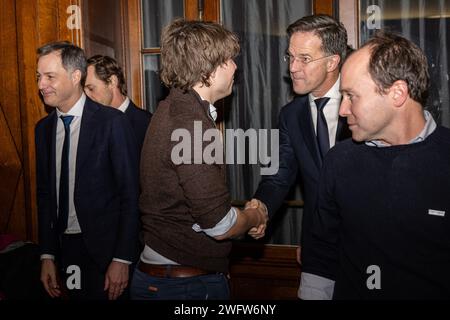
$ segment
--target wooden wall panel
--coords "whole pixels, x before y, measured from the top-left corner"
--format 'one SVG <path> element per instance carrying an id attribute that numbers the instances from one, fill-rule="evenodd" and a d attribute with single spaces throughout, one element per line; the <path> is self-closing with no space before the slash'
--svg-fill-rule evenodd
<path id="1" fill-rule="evenodd" d="M 35 168 L 34 127 L 37 121 L 46 115 L 45 111 L 39 98 L 36 83 L 36 49 L 40 41 L 50 41 L 52 38 L 49 30 L 55 31 L 55 25 L 43 23 L 39 18 L 44 15 L 48 21 L 48 15 L 55 12 L 44 7 L 40 8 L 37 1 L 16 0 L 17 39 L 17 47 L 20 64 L 19 62 L 20 103 L 22 107 L 22 116 L 23 155 L 26 207 L 26 221 L 24 222 L 28 227 L 26 235 L 26 239 L 37 240 L 37 225 Z M 42 30 L 40 29 L 48 25 L 47 29 Z"/>
<path id="2" fill-rule="evenodd" d="M 220 0 L 205 0 L 204 5 L 203 21 L 210 21 L 219 22 L 220 18 Z"/>
<path id="3" fill-rule="evenodd" d="M 184 2 L 185 14 L 185 18 L 188 20 L 198 20 L 198 0 L 185 0 Z"/>
<path id="4" fill-rule="evenodd" d="M 1 0 L 0 5 L 2 9 L 0 13 L 0 70 L 3 70 L 0 74 L 0 233 L 11 233 L 22 236 L 26 234 L 26 224 L 24 186 L 22 158 L 21 111 L 19 97 L 18 62 L 16 43 L 16 38 L 17 30 L 15 22 L 15 0 Z"/>
<path id="5" fill-rule="evenodd" d="M 203 0 L 203 14 L 202 21 L 213 21 L 218 22 L 220 17 L 220 0 Z M 199 0 L 184 0 L 185 8 L 185 18 L 189 20 L 200 20 L 199 13 L 199 6 L 198 8 Z"/>
<path id="6" fill-rule="evenodd" d="M 124 56 L 127 82 L 128 86 L 128 94 L 137 106 L 142 106 L 143 104 L 142 66 L 141 49 L 142 46 L 141 41 L 141 35 L 140 6 L 140 0 L 122 0 L 122 6 L 124 14 L 124 22 L 125 36 L 124 43 L 127 50 L 124 51 Z"/>
<path id="7" fill-rule="evenodd" d="M 7 232 L 17 235 L 24 239 L 31 239 L 31 235 L 28 236 L 30 230 L 32 230 L 31 220 L 27 214 L 26 210 L 25 201 L 25 185 L 24 181 L 23 170 L 17 178 L 16 185 L 10 186 L 15 189 L 15 194 L 14 201 L 10 210 Z"/>
<path id="8" fill-rule="evenodd" d="M 331 0 L 314 0 L 313 3 L 313 10 L 314 14 L 327 14 L 331 16 L 333 16 L 334 12 L 333 3 L 335 1 Z"/>
<path id="9" fill-rule="evenodd" d="M 18 100 L 19 94 L 18 89 L 17 58 L 16 41 L 15 8 L 15 0 L 2 0 L 1 4 L 0 19 L 0 30 L 2 30 L 0 36 L 0 70 L 3 70 L 0 74 L 0 87 L 3 89 L 1 98 L 0 96 L 3 111 L 8 125 L 8 129 L 18 150 L 22 149 L 21 134 L 21 124 L 19 104 Z"/>
<path id="10" fill-rule="evenodd" d="M 300 279 L 301 270 L 299 265 L 296 260 L 296 246 L 287 246 L 265 245 L 262 243 L 255 243 L 235 242 L 231 253 L 230 262 L 230 278 L 231 300 L 296 300 Z"/>
<path id="11" fill-rule="evenodd" d="M 24 239 L 37 241 L 37 223 L 35 171 L 34 129 L 36 122 L 47 114 L 39 97 L 36 82 L 36 49 L 47 42 L 59 40 L 68 40 L 80 45 L 81 39 L 81 29 L 68 29 L 67 20 L 71 13 L 67 13 L 68 7 L 72 5 L 80 5 L 82 0 L 0 0 L 0 67 L 2 71 L 0 77 L 0 233 L 12 233 Z"/>

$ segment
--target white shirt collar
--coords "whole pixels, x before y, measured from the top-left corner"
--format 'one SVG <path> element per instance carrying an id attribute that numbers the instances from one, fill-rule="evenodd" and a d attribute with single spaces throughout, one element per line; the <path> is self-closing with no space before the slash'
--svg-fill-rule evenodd
<path id="1" fill-rule="evenodd" d="M 217 119 L 217 112 L 215 107 L 211 104 L 209 106 L 209 110 L 210 114 L 214 121 L 218 120 Z"/>
<path id="2" fill-rule="evenodd" d="M 123 102 L 119 107 L 118 110 L 123 111 L 121 112 L 125 113 L 129 105 L 130 101 L 130 100 L 127 96 L 126 98 Z"/>
<path id="3" fill-rule="evenodd" d="M 59 117 L 62 115 L 70 115 L 78 117 L 81 117 L 83 112 L 84 105 L 86 101 L 86 96 L 83 92 L 81 96 L 71 109 L 66 113 L 61 112 L 58 108 L 56 108 L 57 116 Z"/>
<path id="4" fill-rule="evenodd" d="M 210 102 L 209 107 L 209 111 L 210 115 L 214 121 L 214 123 L 217 119 L 217 110 Z M 208 101 L 204 99 L 204 98 L 200 96 L 201 99 L 205 101 Z"/>
<path id="5" fill-rule="evenodd" d="M 340 73 L 337 80 L 334 84 L 329 90 L 329 91 L 324 94 L 323 97 L 328 97 L 331 99 L 335 99 L 340 100 L 341 98 L 341 94 L 339 90 L 340 88 Z M 318 98 L 322 98 L 320 97 L 316 97 L 312 94 L 311 93 L 307 96 L 309 96 L 310 103 L 311 102 Z"/>
<path id="6" fill-rule="evenodd" d="M 412 144 L 424 141 L 427 137 L 433 133 L 437 127 L 437 125 L 430 112 L 426 110 L 424 110 L 424 115 L 426 122 L 424 127 L 422 130 L 419 134 L 419 135 L 409 141 L 408 144 Z M 379 140 L 371 140 L 373 141 L 368 141 L 367 140 L 366 145 L 374 147 L 387 147 L 391 146 Z"/>

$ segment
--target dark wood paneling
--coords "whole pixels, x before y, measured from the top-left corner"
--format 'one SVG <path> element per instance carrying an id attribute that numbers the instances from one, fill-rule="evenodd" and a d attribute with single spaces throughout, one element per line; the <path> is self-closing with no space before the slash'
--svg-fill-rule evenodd
<path id="1" fill-rule="evenodd" d="M 22 159 L 21 112 L 19 94 L 17 44 L 16 40 L 17 30 L 15 22 L 15 0 L 2 0 L 0 3 L 1 7 L 0 16 L 0 70 L 3 70 L 0 74 L 0 233 L 11 233 L 23 237 L 26 235 L 25 201 Z"/>
<path id="2" fill-rule="evenodd" d="M 296 260 L 296 246 L 285 246 L 265 245 L 261 243 L 249 243 L 237 242 L 233 244 L 230 262 L 230 273 L 231 295 L 232 299 L 279 300 L 296 300 L 300 279 L 300 267 Z"/>
<path id="3" fill-rule="evenodd" d="M 19 95 L 18 82 L 18 67 L 16 43 L 16 37 L 17 29 L 15 23 L 15 0 L 1 0 L 0 23 L 0 28 L 1 32 L 0 37 L 0 71 L 0 87 L 2 88 L 1 103 L 4 116 L 8 125 L 7 129 L 10 133 L 17 150 L 21 150 L 22 146 L 21 135 L 21 124 L 19 103 L 18 99 Z"/>
<path id="4" fill-rule="evenodd" d="M 203 0 L 203 15 L 201 18 L 199 15 L 199 9 L 198 5 L 199 1 L 197 0 L 185 0 L 185 18 L 188 20 L 200 20 L 207 21 L 211 21 L 218 22 L 220 15 L 220 0 Z"/>
<path id="5" fill-rule="evenodd" d="M 220 0 L 205 0 L 204 5 L 203 21 L 210 21 L 219 22 L 220 18 Z"/>
<path id="6" fill-rule="evenodd" d="M 122 0 L 122 6 L 124 13 L 124 23 L 125 37 L 124 42 L 127 49 L 124 51 L 126 72 L 128 88 L 128 94 L 132 99 L 136 105 L 141 106 L 143 105 L 142 63 L 141 50 L 142 46 L 141 42 L 142 32 L 141 21 L 140 0 Z"/>
<path id="7" fill-rule="evenodd" d="M 184 3 L 185 14 L 185 18 L 188 20 L 197 20 L 199 19 L 198 10 L 198 0 L 185 0 Z"/>
<path id="8" fill-rule="evenodd" d="M 315 0 L 313 1 L 313 5 L 314 9 L 313 10 L 314 14 L 327 14 L 331 16 L 333 16 L 334 11 L 333 4 L 334 1 L 332 0 Z"/>
<path id="9" fill-rule="evenodd" d="M 0 75 L 0 186 L 0 232 L 13 233 L 24 239 L 37 241 L 37 223 L 35 171 L 34 129 L 36 122 L 47 114 L 39 97 L 36 82 L 36 49 L 45 43 L 58 40 L 68 40 L 80 45 L 80 29 L 69 30 L 67 23 L 70 13 L 66 12 L 70 5 L 79 5 L 81 0 L 0 0 L 1 9 L 0 16 L 0 67 L 2 71 Z"/>

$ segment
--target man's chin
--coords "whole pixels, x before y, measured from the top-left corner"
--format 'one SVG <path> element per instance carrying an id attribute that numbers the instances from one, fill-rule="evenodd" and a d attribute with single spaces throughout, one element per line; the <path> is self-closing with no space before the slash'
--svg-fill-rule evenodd
<path id="1" fill-rule="evenodd" d="M 50 107 L 54 107 L 56 105 L 54 100 L 53 99 L 47 98 L 44 97 L 43 100 L 45 104 L 46 105 Z"/>
<path id="2" fill-rule="evenodd" d="M 298 86 L 294 86 L 293 89 L 294 92 L 298 95 L 303 95 L 307 94 L 312 90 L 309 90 L 303 87 Z"/>
<path id="3" fill-rule="evenodd" d="M 356 133 L 352 132 L 352 139 L 357 142 L 362 142 L 367 141 L 366 137 L 363 136 L 359 134 L 359 135 Z"/>

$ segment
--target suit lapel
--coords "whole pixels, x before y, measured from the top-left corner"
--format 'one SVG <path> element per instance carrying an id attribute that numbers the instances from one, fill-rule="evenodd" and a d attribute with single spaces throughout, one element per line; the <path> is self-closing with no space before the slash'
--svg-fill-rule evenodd
<path id="1" fill-rule="evenodd" d="M 317 164 L 318 168 L 320 168 L 322 164 L 322 160 L 319 153 L 316 136 L 313 125 L 312 117 L 309 102 L 308 96 L 301 97 L 299 108 L 299 118 L 300 126 L 304 139 L 306 145 L 313 158 L 315 163 Z"/>
<path id="2" fill-rule="evenodd" d="M 125 112 L 125 114 L 131 114 L 133 112 L 132 107 L 133 109 L 133 104 L 130 98 L 130 101 Z"/>
<path id="3" fill-rule="evenodd" d="M 93 103 L 87 96 L 82 115 L 79 137 L 78 146 L 76 161 L 76 181 L 80 172 L 79 168 L 81 168 L 85 161 L 89 153 L 90 146 L 93 140 L 92 138 L 92 134 L 95 130 L 95 122 L 93 116 L 99 108 L 98 104 Z"/>
<path id="4" fill-rule="evenodd" d="M 56 144 L 57 122 L 58 119 L 56 111 L 54 111 L 51 116 L 49 120 L 49 124 L 47 128 L 46 136 L 47 136 L 45 141 L 48 141 L 48 147 L 47 145 L 48 155 L 48 160 L 49 170 L 48 170 L 50 178 L 50 193 L 52 198 L 52 202 L 55 206 L 55 210 L 51 211 L 55 214 L 56 219 L 57 196 L 56 189 Z"/>

